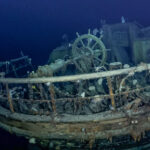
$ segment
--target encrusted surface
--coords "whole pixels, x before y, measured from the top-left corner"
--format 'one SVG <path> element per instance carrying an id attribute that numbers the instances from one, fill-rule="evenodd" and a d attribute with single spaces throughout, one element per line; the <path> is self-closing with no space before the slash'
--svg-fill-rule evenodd
<path id="1" fill-rule="evenodd" d="M 16 133 L 16 134 L 28 137 L 34 137 L 40 139 L 54 139 L 52 138 L 59 139 L 87 139 L 92 136 L 93 138 L 93 135 L 95 139 L 99 139 L 110 138 L 114 136 L 117 136 L 131 134 L 134 139 L 138 140 L 145 131 L 150 130 L 150 119 L 149 108 L 146 109 L 142 108 L 146 111 L 137 115 L 135 112 L 134 116 L 131 112 L 127 114 L 123 117 L 119 117 L 117 118 L 114 112 L 113 117 L 114 115 L 113 119 L 107 118 L 107 120 L 105 119 L 99 121 L 95 121 L 83 122 L 85 121 L 80 122 L 76 121 L 72 122 L 68 122 L 64 123 L 63 121 L 61 122 L 55 122 L 55 120 L 56 119 L 43 122 L 35 122 L 36 120 L 32 121 L 31 118 L 32 116 L 24 115 L 24 119 L 25 118 L 25 116 L 30 118 L 31 119 L 29 121 L 26 117 L 26 122 L 25 119 L 24 121 L 18 120 L 18 115 L 20 114 L 8 114 L 8 111 L 7 113 L 7 117 L 1 114 L 4 109 L 1 109 L 0 124 L 1 127 L 8 131 Z M 34 116 L 35 117 L 40 118 L 40 116 Z M 88 118 L 88 115 L 86 116 L 87 115 L 83 116 Z M 68 120 L 71 116 L 67 116 L 69 117 Z"/>

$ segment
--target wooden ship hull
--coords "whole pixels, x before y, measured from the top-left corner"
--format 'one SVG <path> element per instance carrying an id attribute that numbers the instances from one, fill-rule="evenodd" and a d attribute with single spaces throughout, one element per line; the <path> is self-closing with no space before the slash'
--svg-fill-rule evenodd
<path id="1" fill-rule="evenodd" d="M 72 46 L 72 54 L 71 58 L 67 56 L 63 53 L 62 59 L 59 59 L 44 66 L 39 66 L 36 72 L 31 72 L 27 78 L 5 78 L 4 76 L 0 78 L 0 127 L 9 132 L 29 139 L 30 142 L 34 143 L 38 141 L 46 143 L 49 145 L 54 140 L 58 141 L 62 140 L 71 141 L 88 141 L 91 150 L 96 140 L 106 140 L 111 142 L 109 144 L 119 137 L 132 137 L 128 139 L 129 144 L 131 141 L 138 142 L 144 139 L 150 139 L 150 85 L 150 64 L 142 63 L 135 67 L 131 67 L 124 61 L 124 65 L 119 62 L 112 63 L 110 62 L 106 63 L 106 56 L 107 49 L 101 40 L 102 34 L 99 38 L 91 34 L 89 29 L 88 34 L 80 35 L 77 33 L 78 38 L 74 42 Z M 118 33 L 115 25 L 114 27 L 104 26 L 104 31 L 109 32 L 108 36 L 103 36 L 106 41 L 110 39 L 106 45 L 119 44 L 112 48 L 113 62 L 116 58 L 119 59 L 121 54 L 118 49 L 124 50 L 125 55 L 125 47 L 134 48 L 134 39 L 126 36 L 124 42 L 118 39 L 121 42 L 114 41 L 113 35 L 117 37 Z M 131 30 L 133 27 L 136 33 L 137 28 L 131 24 L 123 24 L 123 35 L 128 31 L 131 37 L 135 36 Z M 140 55 L 137 59 L 131 58 L 135 64 L 141 62 Z M 143 55 L 142 55 L 146 63 L 148 59 Z M 118 146 L 118 141 L 113 143 Z M 137 55 L 135 48 L 133 52 Z M 116 30 L 116 34 L 110 34 L 114 32 Z M 123 141 L 121 138 L 120 140 L 121 144 Z M 72 148 L 74 147 L 69 144 Z"/>
<path id="2" fill-rule="evenodd" d="M 49 112 L 49 114 L 34 114 L 20 113 L 15 110 L 15 101 L 29 101 L 33 105 L 35 101 L 43 102 L 47 102 L 47 100 L 40 100 L 14 99 L 10 97 L 9 90 L 10 90 L 8 85 L 29 84 L 40 84 L 50 82 L 50 83 L 70 81 L 95 79 L 103 77 L 109 78 L 113 76 L 119 75 L 126 74 L 126 76 L 134 70 L 134 73 L 139 72 L 145 71 L 149 70 L 150 66 L 149 64 L 141 64 L 140 66 L 134 67 L 129 68 L 103 72 L 86 74 L 82 75 L 67 76 L 46 78 L 22 78 L 18 79 L 12 78 L 1 78 L 0 81 L 1 83 L 6 84 L 7 97 L 0 97 L 1 104 L 8 102 L 10 110 L 2 105 L 0 107 L 0 127 L 11 133 L 15 133 L 16 135 L 23 136 L 29 139 L 33 138 L 40 141 L 50 141 L 54 139 L 59 141 L 60 140 L 69 140 L 88 141 L 92 145 L 95 140 L 106 139 L 112 141 L 113 138 L 121 136 L 126 136 L 130 135 L 135 141 L 140 141 L 144 137 L 146 132 L 150 130 L 150 106 L 145 104 L 141 106 L 139 106 L 142 100 L 138 98 L 131 101 L 120 107 L 115 106 L 115 96 L 128 95 L 132 93 L 138 93 L 142 92 L 147 89 L 149 91 L 150 87 L 148 86 L 140 88 L 130 90 L 115 94 L 113 94 L 109 86 L 109 95 L 96 95 L 89 97 L 76 97 L 72 98 L 72 100 L 79 101 L 91 99 L 97 100 L 103 97 L 110 98 L 112 107 L 109 110 L 97 113 L 89 114 L 79 114 L 57 113 L 57 106 L 56 101 L 66 100 L 65 98 L 61 99 L 53 99 L 53 93 L 50 92 L 51 97 L 53 102 L 51 103 L 52 107 L 52 111 Z"/>
<path id="3" fill-rule="evenodd" d="M 150 130 L 150 107 L 144 107 L 140 109 L 135 112 L 134 111 L 130 111 L 126 114 L 119 112 L 114 112 L 110 111 L 94 115 L 76 115 L 78 116 L 63 114 L 64 115 L 54 117 L 53 119 L 49 116 L 32 115 L 28 115 L 17 113 L 12 113 L 2 107 L 0 109 L 0 127 L 6 130 L 11 133 L 13 133 L 29 138 L 36 138 L 40 140 L 62 139 L 71 140 L 89 140 L 93 138 L 96 139 L 107 139 L 111 140 L 114 136 L 120 136 L 131 135 L 135 141 L 138 141 L 144 136 L 145 132 Z"/>

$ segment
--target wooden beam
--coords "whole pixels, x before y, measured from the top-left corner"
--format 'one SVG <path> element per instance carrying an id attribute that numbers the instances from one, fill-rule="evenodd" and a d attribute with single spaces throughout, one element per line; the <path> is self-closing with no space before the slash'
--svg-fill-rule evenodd
<path id="1" fill-rule="evenodd" d="M 124 74 L 128 74 L 137 72 L 141 72 L 146 70 L 150 70 L 150 64 L 143 64 L 143 63 L 138 66 L 136 67 L 131 67 L 126 69 L 122 69 L 110 71 L 100 72 L 96 73 L 92 73 L 77 75 L 64 76 L 54 77 L 49 77 L 33 78 L 0 78 L 0 83 L 10 83 L 19 84 L 36 83 L 44 83 L 51 82 L 49 83 L 62 82 L 75 81 L 80 80 L 84 80 L 95 79 L 99 78 L 115 76 Z"/>

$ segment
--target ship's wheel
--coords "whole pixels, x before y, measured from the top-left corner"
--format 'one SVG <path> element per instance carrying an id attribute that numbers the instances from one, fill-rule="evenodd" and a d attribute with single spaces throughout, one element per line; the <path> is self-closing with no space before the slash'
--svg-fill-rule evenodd
<path id="1" fill-rule="evenodd" d="M 75 60 L 79 60 L 77 63 L 78 69 L 80 65 L 80 70 L 84 70 L 81 72 L 89 72 L 90 70 L 90 66 L 93 67 L 101 66 L 105 63 L 106 57 L 106 50 L 105 46 L 101 40 L 101 37 L 99 38 L 91 34 L 89 29 L 88 33 L 80 36 L 78 32 L 77 34 L 77 38 L 74 42 L 72 46 L 72 54 L 74 58 L 78 58 Z"/>

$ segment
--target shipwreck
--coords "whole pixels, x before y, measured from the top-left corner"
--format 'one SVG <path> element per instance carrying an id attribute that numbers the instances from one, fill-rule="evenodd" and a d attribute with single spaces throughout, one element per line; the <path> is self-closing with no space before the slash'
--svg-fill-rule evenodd
<path id="1" fill-rule="evenodd" d="M 0 127 L 9 132 L 28 138 L 30 142 L 36 142 L 51 148 L 63 149 L 65 147 L 70 147 L 78 149 L 83 149 L 84 145 L 72 141 L 77 141 L 83 143 L 88 143 L 88 148 L 96 147 L 105 148 L 111 146 L 121 146 L 126 143 L 126 145 L 130 146 L 141 140 L 147 141 L 150 136 L 150 64 L 150 27 L 145 28 L 135 22 L 133 23 L 121 23 L 109 25 L 104 23 L 100 29 L 88 30 L 88 34 L 81 34 L 77 33 L 77 38 L 70 43 L 66 43 L 52 51 L 49 58 L 48 65 L 40 66 L 36 70 L 29 73 L 24 77 L 6 77 L 2 71 L 0 79 Z M 150 147 L 150 145 L 145 144 L 145 147 Z"/>

